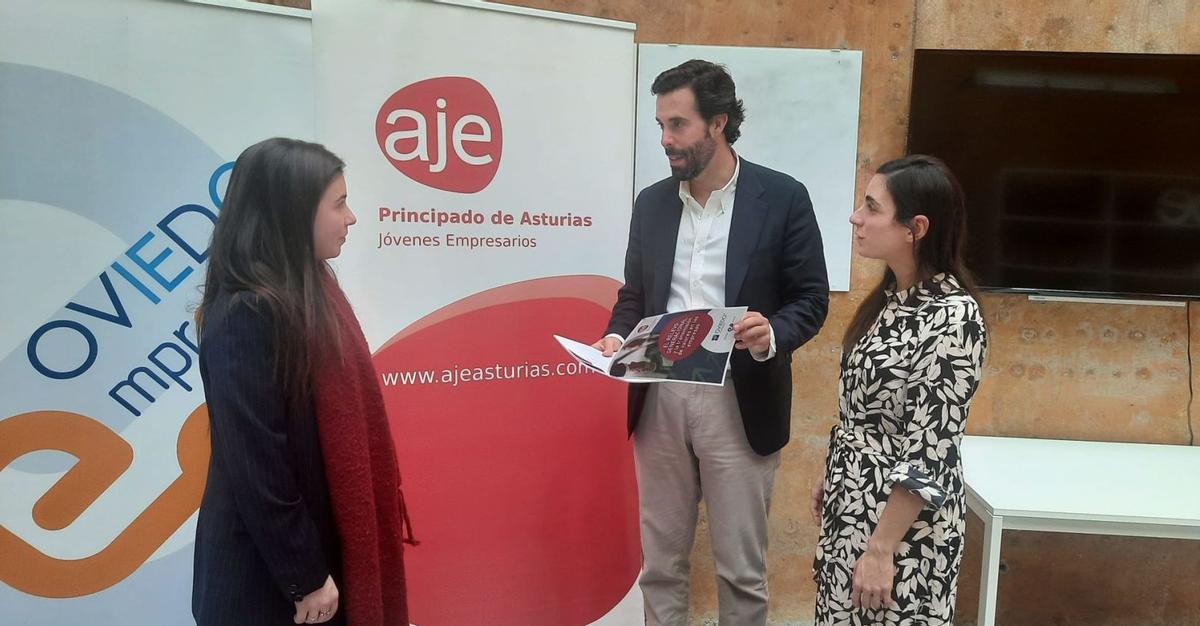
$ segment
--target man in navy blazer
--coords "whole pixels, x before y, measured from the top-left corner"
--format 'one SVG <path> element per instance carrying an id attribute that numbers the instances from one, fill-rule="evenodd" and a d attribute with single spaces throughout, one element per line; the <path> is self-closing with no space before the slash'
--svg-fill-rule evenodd
<path id="1" fill-rule="evenodd" d="M 690 556 L 701 495 L 705 499 L 717 575 L 720 624 L 734 626 L 766 624 L 768 597 L 766 579 L 767 517 L 780 450 L 788 442 L 792 390 L 791 353 L 818 333 L 828 310 L 828 284 L 820 233 L 806 188 L 788 175 L 745 161 L 732 150 L 745 114 L 731 77 L 722 66 L 695 59 L 659 74 L 652 86 L 663 144 L 673 175 L 644 189 L 635 200 L 626 255 L 624 286 L 620 289 L 605 336 L 594 345 L 609 356 L 643 316 L 702 307 L 747 306 L 750 310 L 735 326 L 737 343 L 723 387 L 674 383 L 629 385 L 628 429 L 634 441 L 644 562 L 639 584 L 643 592 L 647 624 L 687 624 Z"/>

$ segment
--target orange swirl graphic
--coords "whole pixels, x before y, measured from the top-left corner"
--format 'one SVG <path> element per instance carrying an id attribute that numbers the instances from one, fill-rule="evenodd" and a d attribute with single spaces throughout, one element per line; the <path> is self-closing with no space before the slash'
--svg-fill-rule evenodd
<path id="1" fill-rule="evenodd" d="M 181 474 L 103 550 L 83 559 L 59 559 L 46 555 L 0 525 L 0 581 L 31 595 L 58 598 L 76 597 L 96 593 L 123 580 L 144 563 L 198 508 L 205 484 L 210 451 L 207 408 L 203 403 L 188 416 L 179 433 L 176 452 Z M 69 411 L 40 411 L 16 415 L 0 422 L 0 471 L 24 454 L 44 450 L 59 450 L 75 456 L 79 461 L 40 498 L 33 508 L 33 521 L 46 530 L 60 530 L 70 525 L 132 465 L 133 449 L 121 437 L 96 420 Z"/>

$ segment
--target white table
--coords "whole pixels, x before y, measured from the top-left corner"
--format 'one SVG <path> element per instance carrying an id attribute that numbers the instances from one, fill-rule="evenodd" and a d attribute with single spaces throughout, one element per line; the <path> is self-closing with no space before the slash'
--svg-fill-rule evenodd
<path id="1" fill-rule="evenodd" d="M 1168 538 L 1200 539 L 1200 496 L 1194 484 L 1200 473 L 1200 446 L 1136 444 L 972 436 L 965 436 L 962 446 L 967 506 L 983 520 L 984 531 L 978 626 L 994 626 L 1002 533 L 1005 529 Z"/>

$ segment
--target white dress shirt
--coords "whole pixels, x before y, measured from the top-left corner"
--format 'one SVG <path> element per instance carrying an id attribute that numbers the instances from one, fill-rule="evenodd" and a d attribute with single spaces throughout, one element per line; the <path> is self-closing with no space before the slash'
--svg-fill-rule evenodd
<path id="1" fill-rule="evenodd" d="M 703 206 L 691 195 L 689 180 L 679 182 L 679 194 L 683 207 L 678 233 L 667 306 L 667 313 L 697 308 L 725 307 L 726 264 L 730 230 L 740 169 L 740 157 L 736 157 L 735 169 L 729 181 L 721 188 L 712 192 Z M 773 357 L 776 351 L 774 332 L 769 325 L 770 345 L 766 354 L 751 354 L 757 360 L 767 360 Z"/>

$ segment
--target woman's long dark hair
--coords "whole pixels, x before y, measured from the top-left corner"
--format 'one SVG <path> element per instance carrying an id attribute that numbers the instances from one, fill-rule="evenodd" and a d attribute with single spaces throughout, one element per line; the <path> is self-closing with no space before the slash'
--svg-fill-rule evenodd
<path id="1" fill-rule="evenodd" d="M 333 275 L 327 263 L 316 258 L 313 245 L 313 226 L 318 204 L 329 184 L 344 168 L 344 162 L 320 144 L 275 137 L 248 147 L 235 161 L 211 241 L 203 298 L 197 314 L 199 333 L 203 334 L 208 306 L 223 292 L 252 292 L 267 306 L 275 327 L 276 371 L 287 399 L 296 407 L 307 400 L 317 351 L 339 347 L 336 314 L 325 295 L 324 283 Z"/>
<path id="2" fill-rule="evenodd" d="M 919 279 L 924 279 L 942 272 L 953 275 L 968 293 L 979 300 L 979 294 L 972 275 L 965 266 L 963 252 L 967 232 L 964 193 L 956 177 L 940 159 L 924 155 L 911 155 L 884 163 L 875 173 L 886 176 L 886 186 L 896 206 L 895 220 L 911 228 L 916 215 L 925 215 L 929 221 L 928 232 L 915 246 Z M 881 280 L 860 304 L 843 337 L 843 350 L 848 353 L 870 328 L 885 304 L 884 292 L 896 279 L 889 267 Z"/>

